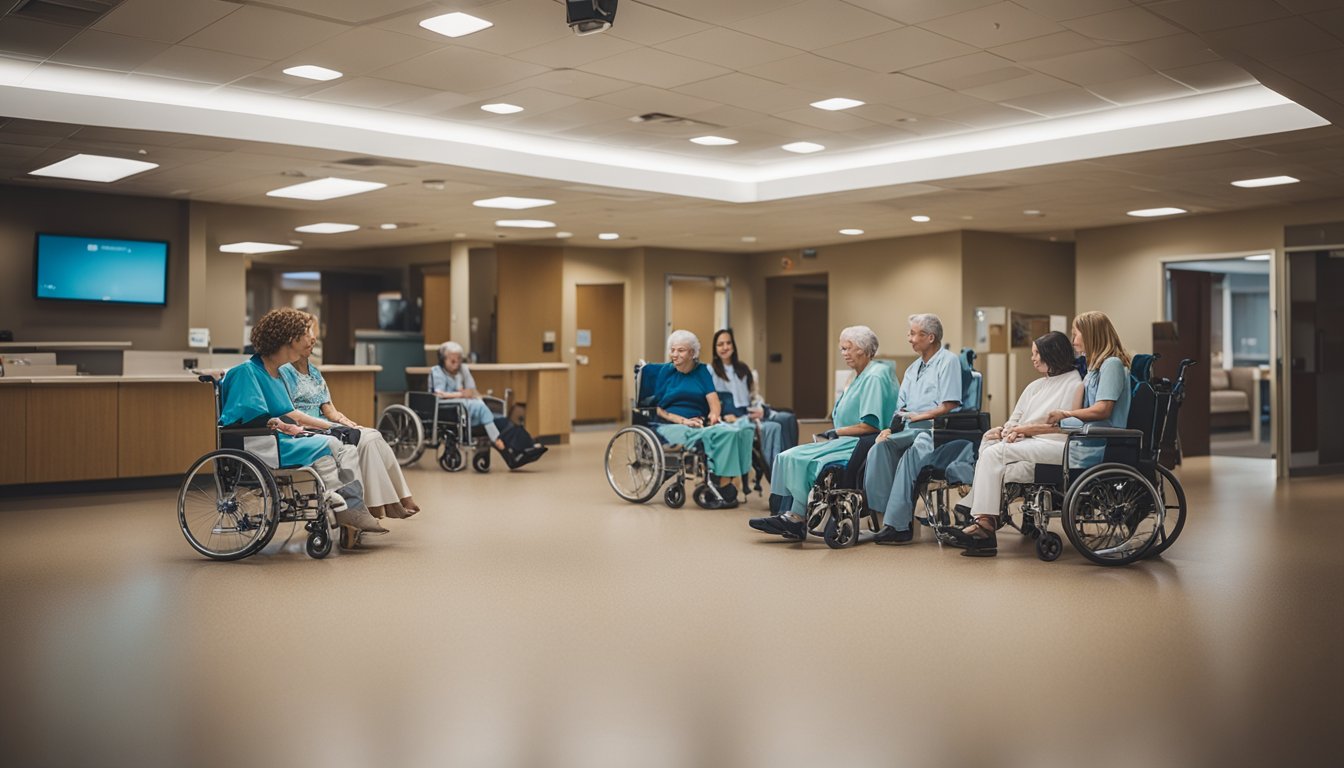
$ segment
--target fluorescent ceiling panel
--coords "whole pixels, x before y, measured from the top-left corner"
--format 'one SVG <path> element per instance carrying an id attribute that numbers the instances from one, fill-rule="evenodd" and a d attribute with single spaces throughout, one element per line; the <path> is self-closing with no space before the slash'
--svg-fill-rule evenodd
<path id="1" fill-rule="evenodd" d="M 819 152 L 825 149 L 824 145 L 811 142 L 800 141 L 782 145 L 782 149 L 793 153 L 802 154 L 807 154 Z"/>
<path id="2" fill-rule="evenodd" d="M 601 240 L 614 240 L 619 239 L 620 235 L 617 233 L 600 233 L 597 237 Z"/>
<path id="3" fill-rule="evenodd" d="M 738 141 L 733 139 L 711 135 L 692 138 L 688 140 L 699 145 L 710 146 L 726 146 L 738 144 Z"/>
<path id="4" fill-rule="evenodd" d="M 523 107 L 507 103 L 492 103 L 480 106 L 482 110 L 497 114 L 513 114 L 524 111 Z"/>
<path id="5" fill-rule="evenodd" d="M 1160 207 L 1156 208 L 1133 210 L 1126 213 L 1130 216 L 1146 218 L 1149 217 L 1156 217 L 1188 213 L 1185 209 L 1174 207 Z"/>
<path id="6" fill-rule="evenodd" d="M 828 111 L 838 111 L 864 105 L 865 102 L 853 99 L 839 97 L 813 102 L 809 105 L 815 108 Z"/>
<path id="7" fill-rule="evenodd" d="M 1282 175 L 1276 176 L 1235 181 L 1231 182 L 1233 186 L 1244 188 L 1254 188 L 1298 183 L 1301 180 L 1290 176 Z"/>
<path id="8" fill-rule="evenodd" d="M 926 215 L 914 215 L 910 217 L 912 222 L 921 223 L 925 223 L 930 221 L 932 219 Z"/>
<path id="9" fill-rule="evenodd" d="M 342 72 L 319 66 L 313 65 L 302 65 L 283 69 L 283 73 L 298 77 L 319 81 L 327 81 L 337 79 L 343 76 Z"/>
<path id="10" fill-rule="evenodd" d="M 515 210 L 521 210 L 547 206 L 555 204 L 555 200 L 535 198 L 530 198 L 505 196 L 473 201 L 473 206 L 487 208 L 495 208 Z"/>
<path id="11" fill-rule="evenodd" d="M 493 26 L 493 23 L 462 12 L 452 12 L 420 21 L 419 26 L 426 29 L 451 38 L 455 38 L 465 36 Z"/>
<path id="12" fill-rule="evenodd" d="M 219 251 L 226 253 L 260 254 L 296 250 L 298 246 L 290 245 L 248 241 L 220 245 Z"/>
<path id="13" fill-rule="evenodd" d="M 515 220 L 497 220 L 494 226 L 504 228 L 524 228 L 533 229 L 552 228 L 556 226 L 554 222 L 542 220 L 519 219 Z"/>
<path id="14" fill-rule="evenodd" d="M 324 234 L 330 234 L 343 233 L 357 230 L 361 227 L 355 224 L 351 224 L 328 222 L 323 222 L 296 227 L 295 231 L 307 233 Z"/>
<path id="15" fill-rule="evenodd" d="M 372 191 L 386 187 L 384 183 L 328 177 L 323 179 L 300 183 L 267 192 L 266 196 L 318 201 L 338 198 Z"/>
<path id="16" fill-rule="evenodd" d="M 103 156 L 83 154 L 77 154 L 69 158 L 30 172 L 30 175 L 46 177 L 70 179 L 95 182 L 110 183 L 158 167 L 156 163 Z"/>
<path id="17" fill-rule="evenodd" d="M 855 236 L 864 234 L 864 230 L 855 228 L 838 229 L 838 233 L 842 235 Z"/>

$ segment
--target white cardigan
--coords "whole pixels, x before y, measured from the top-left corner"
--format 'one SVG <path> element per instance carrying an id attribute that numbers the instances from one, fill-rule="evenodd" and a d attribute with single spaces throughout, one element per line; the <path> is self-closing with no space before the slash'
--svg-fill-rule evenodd
<path id="1" fill-rule="evenodd" d="M 1044 423 L 1047 415 L 1053 410 L 1068 410 L 1073 408 L 1078 391 L 1082 386 L 1082 380 L 1074 369 L 1058 375 L 1042 377 L 1030 382 L 1019 399 L 1011 415 L 1004 426 L 1009 427 L 1025 424 L 1035 424 Z M 1063 441 L 1067 437 L 1063 434 L 1044 434 L 1036 437 Z"/>

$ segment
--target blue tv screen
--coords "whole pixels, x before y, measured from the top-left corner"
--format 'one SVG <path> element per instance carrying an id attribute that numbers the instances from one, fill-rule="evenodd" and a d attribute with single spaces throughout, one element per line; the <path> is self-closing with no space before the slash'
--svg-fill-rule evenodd
<path id="1" fill-rule="evenodd" d="M 167 242 L 111 239 L 45 234 L 37 234 L 35 261 L 35 298 L 43 299 L 165 306 L 167 292 L 168 246 Z"/>

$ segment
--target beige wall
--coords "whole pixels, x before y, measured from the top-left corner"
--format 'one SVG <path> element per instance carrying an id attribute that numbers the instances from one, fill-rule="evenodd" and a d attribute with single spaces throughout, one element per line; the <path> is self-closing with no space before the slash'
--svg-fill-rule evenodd
<path id="1" fill-rule="evenodd" d="M 751 258 L 745 255 L 714 253 L 647 247 L 643 250 L 644 270 L 644 329 L 643 356 L 650 361 L 665 359 L 666 324 L 666 276 L 670 274 L 729 277 L 731 286 L 730 317 L 742 358 L 754 361 L 758 328 L 763 329 L 763 304 L 758 305 L 756 297 L 763 295 L 753 272 Z M 701 359 L 708 362 L 710 353 L 707 349 L 712 339 L 700 339 L 703 347 Z"/>
<path id="2" fill-rule="evenodd" d="M 500 244 L 496 248 L 498 276 L 498 339 L 497 343 L 498 361 L 502 363 L 560 362 L 563 342 L 561 336 L 564 258 L 563 249 L 558 247 L 533 247 Z M 543 351 L 543 335 L 552 331 L 556 338 L 551 352 Z"/>
<path id="3" fill-rule="evenodd" d="M 974 346 L 974 308 L 981 306 L 1005 306 L 1020 312 L 1072 316 L 1075 310 L 1075 269 L 1073 244 L 1023 238 L 994 233 L 968 231 L 963 233 L 962 262 L 962 326 L 964 333 L 959 346 Z"/>
<path id="4" fill-rule="evenodd" d="M 577 323 L 576 318 L 576 286 L 584 284 L 622 284 L 624 288 L 624 305 L 625 327 L 622 372 L 630 372 L 638 360 L 645 357 L 641 342 L 644 337 L 644 317 L 643 296 L 644 272 L 643 253 L 641 249 L 564 248 L 561 348 L 563 362 L 575 365 Z M 628 401 L 632 396 L 632 376 L 625 376 L 622 384 L 623 400 Z M 574 414 L 576 390 L 574 383 L 574 368 L 571 368 L 570 394 L 571 398 L 571 418 Z"/>

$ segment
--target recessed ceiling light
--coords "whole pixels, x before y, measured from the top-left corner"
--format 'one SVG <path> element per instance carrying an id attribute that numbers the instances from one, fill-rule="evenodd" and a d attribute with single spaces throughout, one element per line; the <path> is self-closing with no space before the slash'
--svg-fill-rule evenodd
<path id="1" fill-rule="evenodd" d="M 722 146 L 735 145 L 739 141 L 729 138 L 710 135 L 691 138 L 690 141 L 699 145 L 712 146 Z"/>
<path id="2" fill-rule="evenodd" d="M 556 226 L 554 222 L 542 220 L 520 219 L 515 220 L 496 220 L 495 227 L 520 228 L 540 229 L 543 228 L 552 228 Z"/>
<path id="3" fill-rule="evenodd" d="M 219 247 L 220 252 L 228 253 L 259 254 L 295 250 L 297 246 L 291 245 L 245 241 L 236 243 L 224 244 Z"/>
<path id="4" fill-rule="evenodd" d="M 600 233 L 597 237 L 601 240 L 614 240 L 619 239 L 620 235 L 617 233 Z"/>
<path id="5" fill-rule="evenodd" d="M 378 227 L 382 230 L 395 230 L 398 228 L 398 224 L 394 223 L 383 223 Z"/>
<path id="6" fill-rule="evenodd" d="M 77 154 L 62 161 L 31 171 L 29 175 L 107 183 L 113 182 L 158 167 L 158 164 L 142 161 L 103 156 L 83 154 Z"/>
<path id="7" fill-rule="evenodd" d="M 519 210 L 553 205 L 556 201 L 548 199 L 503 196 L 473 201 L 473 206 L 487 208 L 497 208 Z"/>
<path id="8" fill-rule="evenodd" d="M 1251 261 L 1268 261 L 1272 258 L 1270 254 L 1259 254 L 1257 255 L 1246 256 L 1244 260 Z"/>
<path id="9" fill-rule="evenodd" d="M 1231 182 L 1232 185 L 1243 188 L 1252 188 L 1297 183 L 1301 180 L 1290 176 L 1282 175 L 1276 176 L 1235 181 Z"/>
<path id="10" fill-rule="evenodd" d="M 451 38 L 456 38 L 471 34 L 493 26 L 493 23 L 462 12 L 453 12 L 423 20 L 418 24 L 423 28 Z"/>
<path id="11" fill-rule="evenodd" d="M 811 142 L 800 141 L 784 145 L 781 148 L 787 151 L 795 153 L 804 154 L 817 152 L 825 149 L 824 145 Z"/>
<path id="12" fill-rule="evenodd" d="M 523 107 L 507 103 L 493 103 L 480 106 L 482 110 L 498 114 L 512 114 L 524 111 Z"/>
<path id="13" fill-rule="evenodd" d="M 556 231 L 556 237 L 562 239 L 569 238 L 573 237 L 573 233 L 564 231 Z"/>
<path id="14" fill-rule="evenodd" d="M 1173 207 L 1161 207 L 1157 208 L 1135 210 L 1127 212 L 1127 215 L 1134 217 L 1155 217 L 1187 213 L 1185 209 Z"/>
<path id="15" fill-rule="evenodd" d="M 330 177 L 292 185 L 267 192 L 266 196 L 275 197 L 309 200 L 327 200 L 376 190 L 388 186 L 383 183 Z"/>
<path id="16" fill-rule="evenodd" d="M 930 221 L 932 219 L 926 215 L 911 215 L 911 221 L 919 223 L 925 223 Z"/>
<path id="17" fill-rule="evenodd" d="M 837 230 L 839 234 L 850 236 L 855 236 L 864 234 L 864 230 L 861 229 L 851 228 Z"/>
<path id="18" fill-rule="evenodd" d="M 312 65 L 301 65 L 283 69 L 283 73 L 298 77 L 320 81 L 327 81 L 339 78 L 343 76 L 342 72 L 320 66 Z"/>
<path id="19" fill-rule="evenodd" d="M 811 103 L 810 106 L 820 109 L 830 111 L 835 111 L 847 109 L 863 105 L 866 102 L 847 98 L 832 98 Z"/>
<path id="20" fill-rule="evenodd" d="M 327 222 L 313 224 L 296 227 L 295 231 L 307 233 L 332 234 L 354 231 L 360 229 L 359 225 Z"/>
<path id="21" fill-rule="evenodd" d="M 1027 216 L 1038 217 L 1043 215 L 1042 211 L 1034 209 L 1023 210 L 1023 215 Z"/>
<path id="22" fill-rule="evenodd" d="M 757 238 L 754 236 L 744 236 L 740 238 L 742 243 L 753 243 L 757 242 Z"/>

